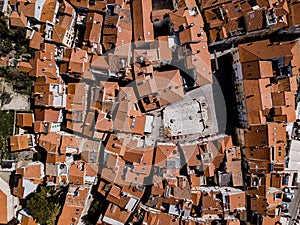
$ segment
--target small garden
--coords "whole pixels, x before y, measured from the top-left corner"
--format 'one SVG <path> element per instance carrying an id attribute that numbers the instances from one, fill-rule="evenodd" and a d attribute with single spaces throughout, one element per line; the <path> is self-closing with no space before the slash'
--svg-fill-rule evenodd
<path id="1" fill-rule="evenodd" d="M 10 159 L 9 142 L 9 136 L 12 135 L 13 131 L 14 117 L 14 113 L 9 111 L 0 111 L 0 163 L 3 161 L 1 160 Z"/>
<path id="2" fill-rule="evenodd" d="M 26 29 L 18 27 L 19 28 L 9 29 L 7 23 L 7 19 L 2 17 L 0 20 L 0 56 L 4 57 L 8 55 L 16 60 L 20 59 L 21 55 L 29 55 L 33 56 L 34 52 L 29 47 L 29 42 L 26 38 Z M 25 74 L 19 71 L 17 67 L 0 67 L 0 77 L 4 77 L 6 82 L 12 84 L 14 91 L 20 94 L 24 94 L 29 95 L 31 94 L 31 88 L 33 84 L 32 80 Z"/>

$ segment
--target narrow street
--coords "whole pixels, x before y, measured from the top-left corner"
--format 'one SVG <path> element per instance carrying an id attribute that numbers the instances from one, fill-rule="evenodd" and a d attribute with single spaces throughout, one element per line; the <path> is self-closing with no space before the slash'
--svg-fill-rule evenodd
<path id="1" fill-rule="evenodd" d="M 295 196 L 290 205 L 291 209 L 290 208 L 290 213 L 291 219 L 289 224 L 292 225 L 300 224 L 300 216 L 299 212 L 300 204 L 299 206 L 300 198 L 300 193 L 299 191 L 300 185 L 298 182 L 298 189 L 295 189 Z"/>

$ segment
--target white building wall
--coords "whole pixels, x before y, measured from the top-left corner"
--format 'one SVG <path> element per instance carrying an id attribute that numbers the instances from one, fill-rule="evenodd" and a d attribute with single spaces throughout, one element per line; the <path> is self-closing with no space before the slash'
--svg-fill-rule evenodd
<path id="1" fill-rule="evenodd" d="M 6 198 L 7 204 L 7 221 L 11 221 L 15 216 L 16 218 L 16 212 L 18 204 L 18 198 L 12 195 L 10 189 L 9 184 L 0 177 L 0 191 L 1 191 L 8 197 Z M 2 205 L 0 208 L 3 207 Z"/>
<path id="2" fill-rule="evenodd" d="M 35 8 L 34 17 L 36 20 L 40 21 L 41 15 L 42 10 L 45 2 L 45 0 L 36 0 L 35 4 Z"/>

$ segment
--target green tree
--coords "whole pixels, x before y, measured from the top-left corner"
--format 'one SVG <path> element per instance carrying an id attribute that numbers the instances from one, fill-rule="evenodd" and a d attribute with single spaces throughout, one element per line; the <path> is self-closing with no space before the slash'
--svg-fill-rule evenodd
<path id="1" fill-rule="evenodd" d="M 29 198 L 26 203 L 26 205 L 29 210 L 31 214 L 36 220 L 36 221 L 42 225 L 54 225 L 56 220 L 57 215 L 61 212 L 60 211 L 61 207 L 59 203 L 59 197 L 52 188 L 42 187 L 41 187 L 39 191 L 32 194 Z"/>
<path id="2" fill-rule="evenodd" d="M 95 192 L 93 198 L 94 196 L 94 200 L 92 202 L 88 211 L 88 214 L 86 215 L 82 218 L 85 223 L 85 224 L 89 225 L 92 224 L 96 224 L 100 215 L 100 214 L 104 213 L 108 206 L 108 201 L 106 201 L 104 196 L 101 195 L 97 192 Z"/>

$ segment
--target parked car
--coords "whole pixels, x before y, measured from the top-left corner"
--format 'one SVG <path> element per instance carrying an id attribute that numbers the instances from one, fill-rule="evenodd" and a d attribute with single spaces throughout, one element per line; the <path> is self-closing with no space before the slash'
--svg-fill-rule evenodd
<path id="1" fill-rule="evenodd" d="M 285 202 L 291 202 L 294 197 L 294 194 L 292 193 L 284 193 L 283 200 Z"/>
<path id="2" fill-rule="evenodd" d="M 291 206 L 287 203 L 283 203 L 282 206 L 283 207 L 282 212 L 284 213 L 288 213 L 289 211 L 289 206 Z"/>
<path id="3" fill-rule="evenodd" d="M 295 190 L 291 188 L 287 187 L 286 187 L 282 190 L 286 193 L 290 193 L 294 194 L 295 192 Z"/>

